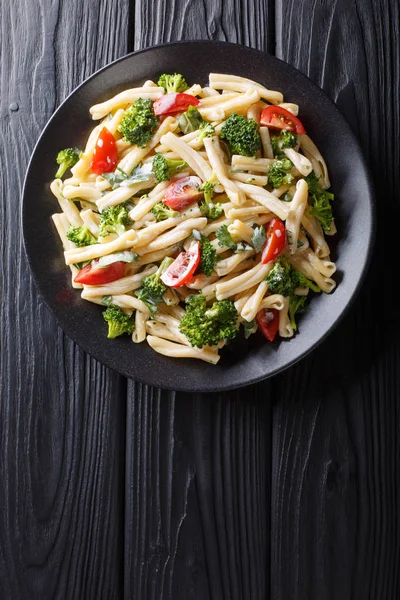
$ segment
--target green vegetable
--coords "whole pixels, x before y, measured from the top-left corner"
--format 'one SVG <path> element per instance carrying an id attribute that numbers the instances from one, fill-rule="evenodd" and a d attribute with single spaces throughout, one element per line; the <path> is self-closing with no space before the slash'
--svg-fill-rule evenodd
<path id="1" fill-rule="evenodd" d="M 227 247 L 234 251 L 236 251 L 237 247 L 237 245 L 232 238 L 231 234 L 228 230 L 228 226 L 225 224 L 220 227 L 220 228 L 216 230 L 216 237 L 218 238 L 219 242 L 219 246 L 223 247 Z"/>
<path id="2" fill-rule="evenodd" d="M 126 110 L 118 129 L 123 135 L 124 140 L 144 148 L 151 138 L 158 124 L 158 120 L 154 113 L 151 100 L 149 99 L 138 98 L 130 108 Z"/>
<path id="3" fill-rule="evenodd" d="M 307 296 L 302 296 L 293 294 L 289 300 L 289 317 L 291 325 L 294 331 L 297 330 L 297 326 L 295 316 L 297 312 L 303 312 L 307 303 Z"/>
<path id="4" fill-rule="evenodd" d="M 287 173 L 293 166 L 290 160 L 286 158 L 281 159 L 283 160 L 275 160 L 268 172 L 268 183 L 272 185 L 274 188 L 278 188 L 282 185 L 289 184 L 293 183 L 294 177 L 291 173 Z"/>
<path id="5" fill-rule="evenodd" d="M 205 136 L 206 137 L 210 137 L 214 135 L 215 133 L 215 128 L 212 124 L 205 121 L 202 121 L 204 122 L 200 124 L 199 130 L 200 128 L 200 134 L 198 137 L 199 141 L 203 140 Z"/>
<path id="6" fill-rule="evenodd" d="M 166 93 L 180 93 L 185 91 L 188 87 L 187 83 L 182 75 L 177 73 L 172 74 L 168 74 L 164 73 L 159 77 L 158 84 L 159 87 L 163 87 Z"/>
<path id="7" fill-rule="evenodd" d="M 254 232 L 251 239 L 251 242 L 256 252 L 259 252 L 264 246 L 266 239 L 266 233 L 265 229 L 262 225 L 258 227 L 257 226 L 254 228 Z"/>
<path id="8" fill-rule="evenodd" d="M 116 189 L 121 186 L 124 187 L 128 187 L 132 185 L 143 181 L 147 181 L 151 180 L 154 176 L 150 165 L 147 164 L 142 166 L 138 164 L 132 171 L 130 175 L 124 172 L 122 169 L 118 168 L 114 172 L 104 173 L 101 176 L 109 182 L 112 187 L 112 189 Z M 110 193 L 107 190 L 106 193 Z"/>
<path id="9" fill-rule="evenodd" d="M 187 111 L 181 114 L 178 118 L 178 123 L 181 130 L 184 134 L 190 133 L 196 131 L 200 128 L 202 124 L 207 123 L 202 117 L 200 113 L 197 108 L 193 106 L 189 106 Z"/>
<path id="10" fill-rule="evenodd" d="M 292 274 L 293 289 L 300 288 L 308 288 L 317 293 L 321 291 L 319 287 L 316 283 L 304 276 L 300 271 L 293 269 Z"/>
<path id="11" fill-rule="evenodd" d="M 136 293 L 137 297 L 143 301 L 148 307 L 152 315 L 157 309 L 157 305 L 163 301 L 163 297 L 168 288 L 161 280 L 160 277 L 164 272 L 172 263 L 175 259 L 166 256 L 155 273 L 142 279 L 142 284 L 140 288 Z"/>
<path id="12" fill-rule="evenodd" d="M 247 339 L 258 330 L 258 325 L 256 319 L 251 320 L 253 321 L 248 322 L 245 320 L 243 321 L 244 331 L 245 338 Z"/>
<path id="13" fill-rule="evenodd" d="M 152 169 L 158 181 L 166 181 L 170 179 L 174 174 L 180 171 L 188 165 L 185 161 L 181 160 L 166 159 L 161 153 L 157 153 L 153 159 L 152 164 Z"/>
<path id="14" fill-rule="evenodd" d="M 132 225 L 134 222 L 129 216 L 129 212 L 127 207 L 123 202 L 122 204 L 107 207 L 100 215 L 100 236 L 105 237 L 111 234 L 115 234 L 120 235 L 125 232 L 126 228 Z"/>
<path id="15" fill-rule="evenodd" d="M 225 122 L 222 128 L 220 137 L 229 143 L 232 154 L 237 154 L 245 156 L 254 156 L 261 147 L 261 141 L 258 123 L 253 119 L 247 119 L 243 116 L 233 113 L 232 113 Z"/>
<path id="16" fill-rule="evenodd" d="M 283 154 L 282 150 L 295 147 L 298 143 L 298 138 L 296 134 L 292 132 L 286 130 L 282 130 L 279 135 L 275 136 L 271 136 L 271 143 L 274 154 L 279 156 Z"/>
<path id="17" fill-rule="evenodd" d="M 174 218 L 180 215 L 180 211 L 175 211 L 170 208 L 161 201 L 154 205 L 151 211 L 155 216 L 157 222 L 170 218 Z"/>
<path id="18" fill-rule="evenodd" d="M 199 272 L 209 277 L 211 276 L 215 266 L 217 262 L 217 256 L 216 251 L 214 247 L 207 237 L 200 234 L 200 248 L 201 256 L 199 266 Z"/>
<path id="19" fill-rule="evenodd" d="M 110 303 L 107 308 L 103 313 L 103 319 L 107 322 L 108 326 L 108 338 L 115 338 L 125 333 L 131 335 L 133 331 L 135 326 L 134 321 L 134 317 L 130 316 L 124 312 L 121 308 L 115 305 Z"/>
<path id="20" fill-rule="evenodd" d="M 82 247 L 94 244 L 96 244 L 98 240 L 96 238 L 90 231 L 87 227 L 83 226 L 81 227 L 77 227 L 71 226 L 66 233 L 67 238 L 74 243 L 78 247 Z"/>
<path id="21" fill-rule="evenodd" d="M 330 201 L 334 199 L 334 195 L 321 188 L 319 184 L 319 181 L 314 172 L 312 172 L 304 178 L 308 185 L 308 190 L 309 194 L 308 198 L 308 202 L 311 207 L 309 209 L 309 213 L 314 216 L 319 220 L 323 230 L 329 233 L 333 219 L 332 207 Z"/>
<path id="22" fill-rule="evenodd" d="M 213 202 L 215 182 L 209 180 L 205 182 L 198 189 L 204 192 L 204 197 L 200 205 L 200 209 L 203 215 L 211 219 L 216 219 L 220 217 L 223 212 L 223 208 L 221 203 L 215 203 Z"/>
<path id="23" fill-rule="evenodd" d="M 54 178 L 62 178 L 65 172 L 76 164 L 80 158 L 81 152 L 78 148 L 67 148 L 62 150 L 57 154 L 56 161 L 59 166 L 57 171 Z"/>
<path id="24" fill-rule="evenodd" d="M 187 297 L 185 314 L 182 316 L 179 327 L 181 332 L 186 336 L 191 345 L 200 348 L 207 345 L 212 346 L 216 345 L 220 340 L 231 340 L 237 335 L 238 331 L 238 323 L 237 325 L 238 314 L 233 302 L 229 300 L 216 301 L 209 309 L 207 306 L 206 300 L 202 293 Z"/>

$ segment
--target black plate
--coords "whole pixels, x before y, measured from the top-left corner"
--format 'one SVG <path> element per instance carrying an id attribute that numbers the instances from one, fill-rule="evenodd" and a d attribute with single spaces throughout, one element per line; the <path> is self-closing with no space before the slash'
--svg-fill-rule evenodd
<path id="1" fill-rule="evenodd" d="M 273 56 L 242 46 L 220 42 L 199 42 L 166 44 L 131 54 L 101 69 L 76 89 L 55 112 L 43 132 L 33 152 L 26 176 L 23 193 L 23 227 L 26 251 L 33 274 L 40 291 L 60 325 L 71 338 L 93 357 L 126 376 L 145 383 L 174 390 L 197 391 L 211 391 L 232 389 L 264 379 L 292 365 L 311 351 L 330 333 L 354 298 L 365 274 L 371 252 L 374 226 L 373 194 L 369 175 L 359 146 L 348 124 L 329 98 L 304 75 Z M 271 344 L 265 343 L 258 334 L 248 341 L 241 339 L 227 347 L 218 365 L 213 366 L 197 360 L 168 358 L 158 354 L 145 343 L 136 346 L 127 336 L 112 340 L 107 339 L 101 308 L 80 298 L 80 292 L 70 287 L 70 271 L 64 264 L 61 244 L 50 217 L 60 207 L 48 188 L 54 175 L 56 154 L 62 147 L 75 146 L 82 147 L 94 124 L 89 115 L 89 106 L 103 101 L 126 88 L 142 84 L 147 79 L 157 80 L 160 73 L 180 71 L 190 83 L 207 83 L 209 72 L 225 72 L 251 78 L 270 88 L 282 91 L 286 100 L 300 104 L 301 117 L 311 137 L 320 149 L 328 164 L 333 191 L 336 196 L 334 207 L 338 232 L 333 250 L 333 259 L 337 261 L 338 271 L 335 277 L 339 284 L 334 293 L 313 298 L 310 311 L 302 317 L 298 333 L 292 340 Z"/>

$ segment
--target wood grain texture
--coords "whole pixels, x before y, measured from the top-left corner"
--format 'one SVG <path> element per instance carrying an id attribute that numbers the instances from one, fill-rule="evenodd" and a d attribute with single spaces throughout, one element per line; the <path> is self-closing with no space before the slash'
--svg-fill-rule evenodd
<path id="1" fill-rule="evenodd" d="M 270 406 L 267 401 L 271 385 L 252 386 L 244 392 L 216 395 L 175 394 L 128 382 L 127 469 L 125 580 L 125 598 L 185 600 L 191 598 L 206 600 L 264 599 L 269 588 L 269 540 Z M 134 24 L 134 49 L 180 39 L 217 39 L 241 43 L 266 50 L 273 47 L 272 37 L 268 36 L 270 24 L 270 4 L 265 0 L 253 5 L 245 1 L 231 0 L 223 2 L 175 0 L 171 2 L 142 0 L 135 3 Z"/>
<path id="2" fill-rule="evenodd" d="M 93 3 L 47 1 L 12 2 L 5 0 L 0 6 L 1 48 L 0 151 L 0 207 L 2 276 L 0 280 L 1 309 L 0 402 L 0 600 L 19 600 L 83 598 L 119 598 L 122 588 L 124 449 L 125 409 L 123 401 L 126 391 L 126 382 L 85 355 L 57 327 L 33 284 L 23 251 L 20 221 L 20 193 L 29 155 L 42 128 L 60 101 L 91 72 L 126 51 L 128 3 L 121 0 L 115 7 L 104 1 Z"/>
<path id="3" fill-rule="evenodd" d="M 397 298 L 394 292 L 393 274 L 397 271 L 394 234 L 389 234 L 388 225 L 399 217 L 399 112 L 398 108 L 399 66 L 398 40 L 400 20 L 398 2 L 383 1 L 372 4 L 363 0 L 356 2 L 276 2 L 278 55 L 307 74 L 335 100 L 359 138 L 375 179 L 378 204 L 378 230 L 372 266 L 361 293 L 352 310 L 329 340 L 300 365 L 274 381 L 276 387 L 273 426 L 273 463 L 271 557 L 271 595 L 274 599 L 381 598 L 392 600 L 399 597 L 399 508 L 399 367 L 400 345 Z"/>

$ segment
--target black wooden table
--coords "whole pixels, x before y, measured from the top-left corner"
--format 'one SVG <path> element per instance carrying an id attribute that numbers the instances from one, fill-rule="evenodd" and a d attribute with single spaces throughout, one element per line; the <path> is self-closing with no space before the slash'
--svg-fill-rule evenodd
<path id="1" fill-rule="evenodd" d="M 0 455 L 0 600 L 95 599 L 297 600 L 352 599 L 395 600 L 400 597 L 399 372 L 400 361 L 399 308 L 394 286 L 398 276 L 397 225 L 400 217 L 399 8 L 398 0 L 254 0 L 2 0 L 0 7 L 0 154 L 1 292 Z M 167 392 L 126 380 L 88 357 L 57 327 L 32 282 L 23 249 L 20 218 L 20 191 L 28 159 L 43 126 L 66 95 L 95 70 L 128 52 L 172 39 L 224 39 L 269 51 L 305 72 L 330 95 L 350 122 L 361 143 L 375 180 L 378 204 L 378 231 L 373 263 L 363 288 L 351 311 L 329 339 L 300 364 L 263 383 L 226 394 L 197 395 Z"/>

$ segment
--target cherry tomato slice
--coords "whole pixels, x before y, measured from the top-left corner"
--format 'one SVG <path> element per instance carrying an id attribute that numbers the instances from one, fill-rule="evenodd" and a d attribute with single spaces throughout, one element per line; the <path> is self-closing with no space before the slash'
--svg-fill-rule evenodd
<path id="1" fill-rule="evenodd" d="M 115 138 L 109 130 L 104 126 L 98 137 L 93 153 L 93 155 L 90 166 L 92 173 L 99 174 L 114 171 L 118 163 L 118 152 Z"/>
<path id="2" fill-rule="evenodd" d="M 170 93 L 163 95 L 154 102 L 153 107 L 154 113 L 156 116 L 165 115 L 186 111 L 189 106 L 196 106 L 201 102 L 196 98 L 190 94 L 180 93 Z"/>
<path id="3" fill-rule="evenodd" d="M 167 187 L 163 201 L 169 208 L 179 211 L 185 208 L 196 201 L 203 196 L 203 192 L 198 189 L 202 184 L 202 180 L 196 176 L 188 176 L 177 179 Z"/>
<path id="4" fill-rule="evenodd" d="M 257 313 L 257 322 L 260 329 L 265 338 L 271 342 L 273 342 L 277 332 L 279 328 L 279 311 L 275 309 L 263 309 Z"/>
<path id="5" fill-rule="evenodd" d="M 270 222 L 266 232 L 266 241 L 263 248 L 261 258 L 261 262 L 265 264 L 278 257 L 285 245 L 286 241 L 286 232 L 284 223 L 280 219 L 274 218 Z"/>
<path id="6" fill-rule="evenodd" d="M 305 134 L 306 132 L 300 120 L 290 112 L 283 108 L 278 106 L 270 105 L 263 110 L 261 115 L 260 124 L 269 128 L 276 129 L 283 129 L 300 134 Z"/>
<path id="7" fill-rule="evenodd" d="M 92 261 L 91 263 L 80 270 L 74 280 L 75 282 L 90 285 L 100 285 L 112 282 L 122 278 L 125 275 L 126 263 L 122 261 L 118 261 L 104 267 L 98 266 L 98 261 Z"/>
<path id="8" fill-rule="evenodd" d="M 166 286 L 175 288 L 183 286 L 190 278 L 196 269 L 200 261 L 200 246 L 199 242 L 195 242 L 190 247 L 188 251 L 181 252 L 167 270 L 161 275 L 161 279 Z"/>

